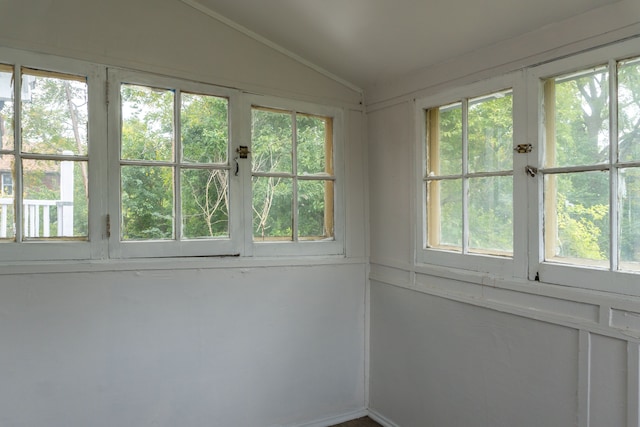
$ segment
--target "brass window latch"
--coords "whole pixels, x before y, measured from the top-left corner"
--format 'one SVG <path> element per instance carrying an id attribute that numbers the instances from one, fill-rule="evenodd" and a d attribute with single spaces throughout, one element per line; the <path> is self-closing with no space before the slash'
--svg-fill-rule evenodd
<path id="1" fill-rule="evenodd" d="M 247 159 L 250 152 L 248 148 L 248 146 L 240 146 L 235 150 L 238 155 L 234 158 L 235 164 L 235 171 L 234 175 L 238 177 L 239 171 L 239 165 L 238 158 L 241 159 Z"/>
<path id="2" fill-rule="evenodd" d="M 244 159 L 248 158 L 248 155 L 250 152 L 247 146 L 239 146 L 236 150 L 239 156 L 239 158 Z"/>

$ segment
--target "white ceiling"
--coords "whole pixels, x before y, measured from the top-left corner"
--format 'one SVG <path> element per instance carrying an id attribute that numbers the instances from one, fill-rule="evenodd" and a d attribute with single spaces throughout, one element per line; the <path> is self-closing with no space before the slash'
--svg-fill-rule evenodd
<path id="1" fill-rule="evenodd" d="M 244 28 L 337 76 L 361 88 L 415 71 L 459 56 L 607 4 L 613 3 L 618 0 L 182 0 L 188 3 L 195 4 L 202 10 Z"/>

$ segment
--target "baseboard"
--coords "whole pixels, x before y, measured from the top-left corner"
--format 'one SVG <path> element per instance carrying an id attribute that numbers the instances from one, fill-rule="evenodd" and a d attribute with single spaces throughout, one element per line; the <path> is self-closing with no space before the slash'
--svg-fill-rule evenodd
<path id="1" fill-rule="evenodd" d="M 368 412 L 369 419 L 370 418 L 380 424 L 384 427 L 400 427 L 394 423 L 390 420 L 379 414 L 375 411 L 370 409 L 366 412 Z"/>
<path id="2" fill-rule="evenodd" d="M 336 416 L 325 418 L 311 422 L 303 424 L 299 424 L 294 427 L 326 427 L 331 426 L 363 417 L 368 416 L 369 412 L 363 408 L 363 409 L 346 413 Z"/>

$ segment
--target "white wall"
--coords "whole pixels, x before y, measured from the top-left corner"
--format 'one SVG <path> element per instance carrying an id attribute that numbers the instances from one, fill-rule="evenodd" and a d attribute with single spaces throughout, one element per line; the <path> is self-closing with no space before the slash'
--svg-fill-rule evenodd
<path id="1" fill-rule="evenodd" d="M 397 79 L 378 83 L 365 88 L 367 105 L 369 110 L 441 91 L 445 88 L 476 81 L 525 67 L 530 66 L 636 35 L 640 32 L 640 3 L 636 0 L 620 0 L 610 5 L 601 7 L 566 20 L 557 22 L 500 43 L 470 52 L 464 55 L 425 69 L 421 69 Z M 445 38 L 437 42 L 446 42 Z"/>
<path id="2" fill-rule="evenodd" d="M 390 426 L 413 427 L 499 427 L 522 426 L 638 427 L 640 300 L 543 284 L 511 281 L 462 274 L 446 268 L 425 270 L 415 263 L 416 220 L 414 155 L 416 123 L 413 100 L 439 91 L 631 36 L 640 34 L 640 2 L 624 0 L 609 6 L 428 69 L 420 70 L 404 78 L 369 88 L 366 92 L 368 119 L 371 248 L 369 408 L 373 416 Z"/>
<path id="3" fill-rule="evenodd" d="M 372 370 L 370 404 L 377 412 L 401 426 L 573 426 L 576 420 L 577 396 L 575 389 L 578 373 L 578 332 L 573 329 L 462 304 L 451 300 L 374 282 L 372 286 L 371 365 Z M 617 385 L 611 380 L 609 390 L 614 392 Z M 613 423 L 609 424 L 594 423 L 593 425 L 625 425 Z"/>
<path id="4" fill-rule="evenodd" d="M 346 257 L 266 260 L 213 260 L 69 263 L 31 266 L 0 266 L 0 427 L 157 426 L 232 427 L 325 425 L 362 414 L 365 407 L 365 305 L 367 268 L 364 117 L 358 93 L 225 26 L 177 0 L 100 1 L 62 0 L 0 1 L 0 45 L 240 88 L 247 91 L 335 105 L 345 107 L 345 127 Z"/>
<path id="5" fill-rule="evenodd" d="M 0 5 L 0 44 L 8 46 L 78 58 L 106 64 L 153 71 L 157 73 L 239 88 L 259 93 L 319 98 L 357 105 L 361 100 L 359 94 L 293 60 L 226 26 L 178 0 L 121 0 L 99 1 L 65 0 L 23 0 L 19 1 L 1 0 Z"/>
<path id="6" fill-rule="evenodd" d="M 364 266 L 355 264 L 306 267 L 198 269 L 14 275 L 1 276 L 0 301 L 0 378 L 0 425 L 9 427 L 134 426 L 235 426 L 240 427 L 300 425 L 329 417 L 363 410 Z"/>

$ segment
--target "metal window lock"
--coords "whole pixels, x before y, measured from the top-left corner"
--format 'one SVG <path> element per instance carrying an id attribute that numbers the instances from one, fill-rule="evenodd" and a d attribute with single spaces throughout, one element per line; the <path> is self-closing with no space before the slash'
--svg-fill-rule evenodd
<path id="1" fill-rule="evenodd" d="M 250 152 L 247 146 L 239 146 L 236 150 L 239 156 L 239 158 L 244 159 L 248 158 L 248 155 Z"/>
<path id="2" fill-rule="evenodd" d="M 235 171 L 234 175 L 238 177 L 239 171 L 239 164 L 238 159 L 247 159 L 250 152 L 248 148 L 248 146 L 239 146 L 236 150 L 237 155 L 234 159 L 235 163 Z"/>

